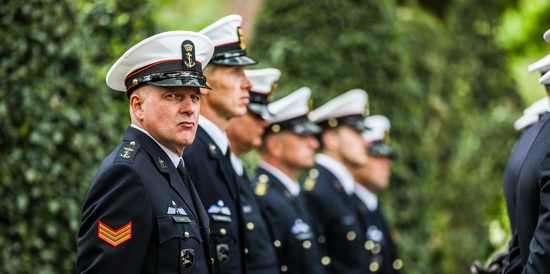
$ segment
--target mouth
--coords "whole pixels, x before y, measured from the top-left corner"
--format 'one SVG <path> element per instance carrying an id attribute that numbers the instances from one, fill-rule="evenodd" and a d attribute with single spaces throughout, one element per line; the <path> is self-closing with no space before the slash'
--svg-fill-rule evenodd
<path id="1" fill-rule="evenodd" d="M 250 102 L 249 97 L 250 96 L 245 96 L 240 98 L 241 102 L 248 104 Z"/>
<path id="2" fill-rule="evenodd" d="M 195 125 L 195 123 L 191 121 L 182 121 L 184 122 L 180 122 L 178 125 L 185 128 L 193 128 Z"/>

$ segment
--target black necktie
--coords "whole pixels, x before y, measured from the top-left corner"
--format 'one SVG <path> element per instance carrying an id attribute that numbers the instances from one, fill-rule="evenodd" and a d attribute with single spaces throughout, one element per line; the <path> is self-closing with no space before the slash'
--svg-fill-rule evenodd
<path id="1" fill-rule="evenodd" d="M 224 155 L 229 162 L 231 162 L 231 156 L 230 158 L 231 153 L 230 146 L 228 146 L 227 150 L 225 155 Z"/>
<path id="2" fill-rule="evenodd" d="M 186 170 L 185 169 L 183 164 L 183 160 L 181 158 L 177 167 L 178 172 L 180 175 L 183 181 L 187 191 L 190 193 L 189 188 L 189 183 Z"/>

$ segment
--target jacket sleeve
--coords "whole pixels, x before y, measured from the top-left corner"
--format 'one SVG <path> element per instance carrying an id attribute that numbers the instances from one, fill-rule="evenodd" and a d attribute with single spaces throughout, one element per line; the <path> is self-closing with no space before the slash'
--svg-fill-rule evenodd
<path id="1" fill-rule="evenodd" d="M 539 187 L 539 213 L 537 225 L 533 237 L 530 242 L 529 249 L 529 256 L 526 264 L 523 273 L 544 273 L 550 269 L 550 154 L 547 154 L 540 166 Z"/>
<path id="2" fill-rule="evenodd" d="M 77 256 L 76 268 L 78 273 L 140 273 L 146 255 L 152 232 L 152 210 L 149 198 L 138 172 L 128 163 L 115 163 L 96 175 L 85 201 L 83 209 L 82 221 L 77 241 Z"/>
<path id="3" fill-rule="evenodd" d="M 521 273 L 522 269 L 521 262 L 521 258 L 519 250 L 519 246 L 517 236 L 518 238 L 517 234 L 514 234 L 511 243 L 510 242 L 509 252 L 507 260 L 508 262 L 505 266 L 502 273 L 506 274 Z"/>

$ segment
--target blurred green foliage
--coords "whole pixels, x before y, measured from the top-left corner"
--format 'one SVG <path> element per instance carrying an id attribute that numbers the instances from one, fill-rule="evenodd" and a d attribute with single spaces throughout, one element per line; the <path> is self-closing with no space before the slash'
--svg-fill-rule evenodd
<path id="1" fill-rule="evenodd" d="M 545 95 L 536 82 L 537 76 L 525 73 L 525 66 L 546 54 L 549 47 L 540 37 L 550 24 L 548 3 L 541 0 L 491 0 L 413 1 L 312 0 L 307 2 L 291 0 L 264 0 L 264 6 L 255 23 L 255 35 L 248 48 L 250 55 L 263 61 L 259 67 L 277 66 L 283 72 L 277 99 L 304 85 L 312 88 L 316 107 L 345 91 L 359 86 L 370 94 L 371 113 L 387 115 L 392 121 L 392 145 L 399 151 L 391 187 L 382 194 L 385 208 L 393 225 L 407 273 L 467 273 L 472 260 L 488 258 L 492 252 L 506 245 L 508 229 L 501 188 L 502 173 L 510 151 L 519 134 L 513 131 L 512 124 L 525 105 Z M 109 89 L 103 82 L 109 67 L 126 49 L 146 37 L 163 30 L 183 29 L 197 31 L 220 17 L 234 1 L 213 0 L 200 2 L 167 0 L 156 1 L 72 0 L 8 0 L 2 5 L 0 49 L 4 53 L 0 61 L 0 158 L 0 247 L 0 273 L 69 273 L 74 271 L 75 244 L 83 199 L 100 162 L 116 146 L 129 122 L 126 96 Z M 252 153 L 245 158 L 247 166 L 253 166 L 257 156 Z"/>
<path id="2" fill-rule="evenodd" d="M 149 14 L 151 4 L 143 1 L 63 0 L 58 1 L 44 0 L 12 1 L 2 3 L 0 50 L 3 54 L 0 64 L 0 127 L 2 134 L 0 145 L 0 197 L 2 201 L 0 208 L 0 273 L 67 273 L 74 272 L 76 234 L 79 226 L 82 202 L 99 163 L 119 141 L 124 129 L 129 123 L 125 96 L 121 93 L 114 93 L 104 84 L 105 74 L 115 59 L 132 44 L 154 33 Z"/>
<path id="3" fill-rule="evenodd" d="M 489 242 L 489 223 L 501 232 L 506 231 L 507 219 L 502 207 L 501 177 L 516 136 L 511 125 L 519 115 L 521 102 L 514 88 L 515 84 L 507 69 L 507 53 L 495 42 L 500 15 L 505 9 L 498 0 L 483 1 L 463 0 L 450 1 L 441 19 L 414 4 L 400 5 L 390 1 L 318 0 L 300 4 L 291 0 L 267 0 L 256 24 L 254 40 L 250 44 L 250 55 L 261 60 L 261 67 L 273 66 L 282 69 L 278 98 L 302 86 L 309 86 L 313 91 L 314 105 L 319 106 L 335 96 L 353 88 L 364 88 L 369 94 L 371 113 L 386 115 L 392 122 L 392 145 L 397 149 L 399 157 L 395 163 L 392 185 L 383 195 L 387 212 L 393 225 L 407 273 L 467 273 L 472 262 L 477 259 L 484 260 L 496 249 L 506 244 L 507 238 L 501 237 Z"/>

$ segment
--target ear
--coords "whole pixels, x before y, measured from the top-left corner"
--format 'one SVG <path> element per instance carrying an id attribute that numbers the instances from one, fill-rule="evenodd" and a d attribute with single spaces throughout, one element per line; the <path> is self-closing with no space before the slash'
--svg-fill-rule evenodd
<path id="1" fill-rule="evenodd" d="M 211 90 L 204 88 L 200 88 L 200 92 L 201 96 L 205 96 L 209 95 L 209 94 Z"/>
<path id="2" fill-rule="evenodd" d="M 336 131 L 337 130 L 326 130 L 326 131 L 322 133 L 321 139 L 323 143 L 323 147 L 328 150 L 332 151 L 336 149 L 339 143 L 339 137 Z"/>
<path id="3" fill-rule="evenodd" d="M 267 151 L 272 155 L 278 158 L 281 154 L 283 150 L 283 143 L 281 139 L 282 136 L 279 136 L 279 134 L 272 134 L 265 139 Z"/>
<path id="4" fill-rule="evenodd" d="M 136 92 L 135 92 L 131 95 L 130 100 L 130 107 L 133 114 L 139 121 L 143 121 L 144 113 L 144 102 L 145 98 L 141 96 Z"/>

